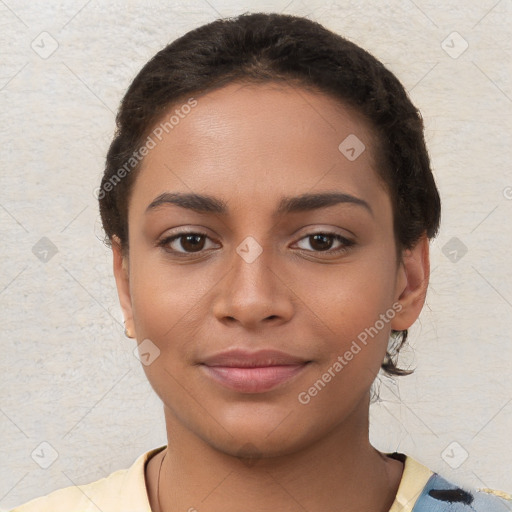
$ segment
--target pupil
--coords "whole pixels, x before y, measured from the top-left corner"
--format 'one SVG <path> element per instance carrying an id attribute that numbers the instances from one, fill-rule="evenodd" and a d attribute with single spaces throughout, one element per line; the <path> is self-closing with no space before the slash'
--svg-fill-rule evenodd
<path id="1" fill-rule="evenodd" d="M 313 235 L 314 243 L 312 244 L 314 248 L 316 242 L 320 241 L 324 241 L 329 240 L 329 237 L 325 235 L 321 234 L 315 234 L 317 235 Z M 331 245 L 329 241 L 325 244 L 324 242 L 323 246 L 320 242 L 320 247 L 315 247 L 320 250 L 325 250 L 329 249 Z"/>
<path id="2" fill-rule="evenodd" d="M 186 235 L 184 241 L 182 241 L 182 247 L 186 250 L 190 249 L 195 250 L 200 250 L 204 244 L 204 240 L 202 244 L 200 239 L 203 237 L 200 235 Z M 190 243 L 191 244 L 188 248 L 186 245 Z"/>

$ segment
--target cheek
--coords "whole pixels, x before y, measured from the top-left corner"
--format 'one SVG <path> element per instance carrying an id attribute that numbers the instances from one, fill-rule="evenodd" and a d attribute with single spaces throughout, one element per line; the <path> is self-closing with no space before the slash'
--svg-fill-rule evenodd
<path id="1" fill-rule="evenodd" d="M 379 319 L 379 315 L 383 313 L 392 306 L 394 291 L 395 271 L 392 264 L 387 264 L 369 258 L 354 261 L 346 265 L 332 266 L 309 273 L 304 271 L 294 284 L 293 289 L 304 305 L 319 318 L 332 334 L 341 334 L 340 341 L 347 341 L 355 337 L 366 328 L 371 326 Z"/>
<path id="2" fill-rule="evenodd" d="M 310 385 L 312 394 L 317 393 L 323 397 L 316 401 L 324 404 L 329 403 L 333 405 L 341 402 L 356 400 L 364 394 L 377 375 L 386 353 L 391 327 L 391 322 L 396 313 L 393 304 L 395 273 L 394 262 L 387 253 L 388 259 L 375 257 L 359 259 L 351 265 L 337 267 L 337 271 L 324 276 L 317 275 L 301 281 L 304 285 L 298 293 L 307 297 L 306 303 L 321 321 L 322 355 L 315 370 L 316 380 L 312 379 Z M 310 395 L 307 389 L 303 389 Z"/>
<path id="3" fill-rule="evenodd" d="M 392 307 L 392 298 L 389 292 L 385 292 L 388 279 L 385 275 L 374 274 L 351 281 L 347 276 L 343 286 L 324 288 L 325 294 L 317 293 L 311 300 L 322 319 L 322 324 L 327 327 L 322 334 L 322 355 L 312 369 L 311 376 L 301 387 L 297 396 L 298 402 L 307 408 L 308 414 L 320 414 L 326 423 L 339 421 L 342 416 L 353 409 L 367 393 L 379 371 L 387 350 L 391 323 L 395 311 Z"/>
<path id="4" fill-rule="evenodd" d="M 190 359 L 188 352 L 191 346 L 191 341 L 203 337 L 199 334 L 200 324 L 199 319 L 204 319 L 204 314 L 198 314 L 204 306 L 208 290 L 207 276 L 193 270 L 193 265 L 175 266 L 163 263 L 161 259 L 147 254 L 138 254 L 134 250 L 132 272 L 130 278 L 133 315 L 137 333 L 138 343 L 146 343 L 152 358 L 149 364 L 143 364 L 143 369 L 151 386 L 163 402 L 179 410 L 186 407 L 190 397 L 184 391 L 183 385 L 190 381 L 189 371 L 193 373 L 193 369 L 188 363 Z"/>
<path id="5" fill-rule="evenodd" d="M 208 271 L 206 266 L 169 263 L 157 255 L 140 255 L 135 252 L 132 261 L 132 271 L 130 277 L 133 312 L 138 336 L 151 337 L 156 339 L 173 339 L 173 332 L 178 332 L 183 329 L 185 325 L 190 329 L 190 321 L 196 316 L 196 312 L 205 307 L 205 302 L 208 298 L 208 294 L 218 279 Z"/>

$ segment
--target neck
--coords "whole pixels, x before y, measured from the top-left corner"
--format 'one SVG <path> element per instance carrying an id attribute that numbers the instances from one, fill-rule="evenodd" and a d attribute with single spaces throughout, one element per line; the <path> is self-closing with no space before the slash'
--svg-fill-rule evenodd
<path id="1" fill-rule="evenodd" d="M 286 511 L 305 510 L 312 512 L 342 509 L 347 512 L 366 510 L 378 512 L 387 512 L 392 505 L 402 474 L 402 463 L 383 455 L 370 445 L 368 435 L 368 405 L 357 411 L 318 442 L 288 454 L 250 459 L 241 459 L 216 449 L 185 428 L 166 407 L 165 413 L 168 436 L 168 448 L 155 457 L 151 471 L 147 470 L 149 495 L 152 509 L 158 512 L 198 511 L 206 509 L 212 512 L 232 512 L 246 509 L 249 502 L 251 510 L 258 512 L 272 509 Z M 158 467 L 167 451 L 160 473 L 159 497 L 156 496 Z"/>

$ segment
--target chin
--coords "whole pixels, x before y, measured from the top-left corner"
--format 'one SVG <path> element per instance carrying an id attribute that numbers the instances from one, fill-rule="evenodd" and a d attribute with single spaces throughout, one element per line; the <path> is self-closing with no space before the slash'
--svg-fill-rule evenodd
<path id="1" fill-rule="evenodd" d="M 279 417 L 271 416 L 264 416 L 260 414 L 248 415 L 239 421 L 221 422 L 225 430 L 212 425 L 209 435 L 202 435 L 203 440 L 218 451 L 231 456 L 245 458 L 252 460 L 271 458 L 291 455 L 310 446 L 327 434 L 315 424 L 308 428 L 307 424 L 297 420 L 297 414 L 283 408 Z"/>
<path id="2" fill-rule="evenodd" d="M 242 436 L 231 439 L 227 442 L 211 442 L 211 446 L 218 451 L 230 456 L 240 458 L 242 462 L 249 466 L 256 464 L 260 460 L 269 459 L 291 455 L 312 444 L 305 439 L 295 439 L 288 435 L 281 438 L 276 438 L 271 441 L 264 436 Z"/>

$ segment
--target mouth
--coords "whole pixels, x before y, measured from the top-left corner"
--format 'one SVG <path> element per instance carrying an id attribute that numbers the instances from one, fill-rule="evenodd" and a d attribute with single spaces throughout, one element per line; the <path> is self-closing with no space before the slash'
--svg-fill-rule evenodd
<path id="1" fill-rule="evenodd" d="M 223 386 L 232 390 L 244 393 L 260 393 L 269 391 L 285 383 L 304 370 L 311 361 L 274 350 L 261 350 L 257 352 L 249 352 L 237 349 L 221 353 L 205 359 L 200 365 L 207 376 Z"/>

